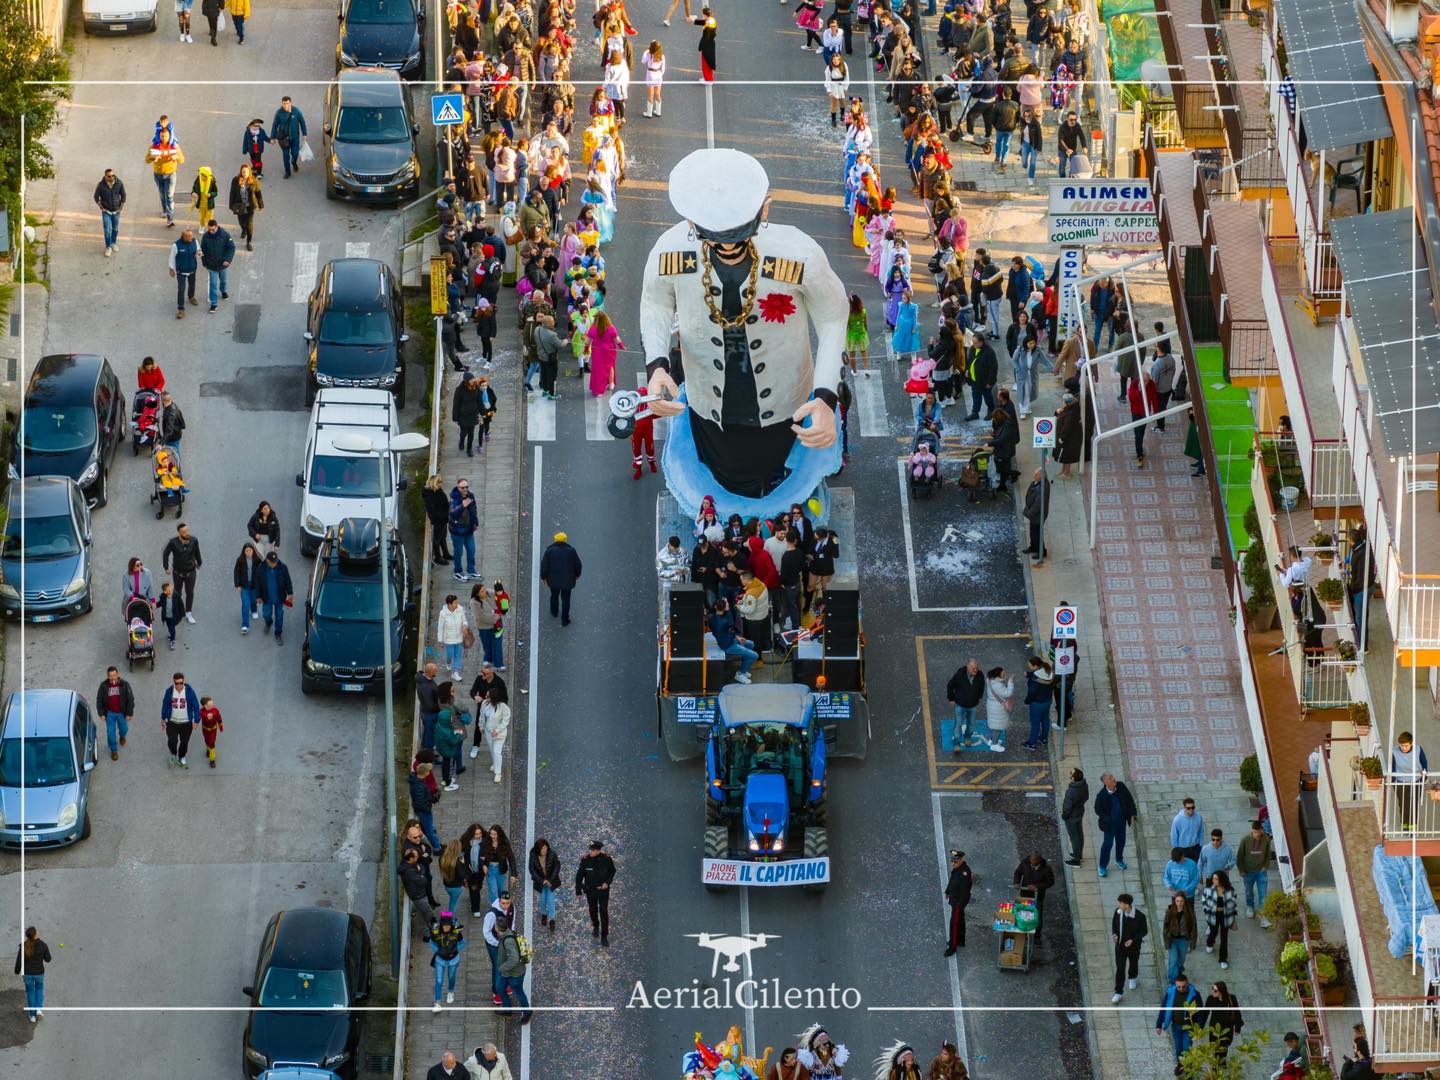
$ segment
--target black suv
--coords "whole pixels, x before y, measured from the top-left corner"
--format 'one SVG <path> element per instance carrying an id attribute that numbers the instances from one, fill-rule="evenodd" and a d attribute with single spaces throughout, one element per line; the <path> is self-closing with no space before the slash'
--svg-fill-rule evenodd
<path id="1" fill-rule="evenodd" d="M 336 71 L 357 67 L 379 67 L 398 71 L 402 78 L 417 78 L 423 75 L 423 43 L 422 24 L 425 14 L 423 5 L 418 8 L 413 0 L 343 0 L 339 12 L 339 40 L 336 51 Z"/>
<path id="2" fill-rule="evenodd" d="M 106 358 L 91 354 L 61 354 L 42 357 L 30 378 L 24 398 L 22 424 L 16 431 L 11 477 L 19 476 L 18 462 L 25 476 L 65 476 L 77 481 L 91 507 L 103 506 L 108 499 L 108 471 L 121 440 L 129 435 L 129 417 L 118 380 Z"/>
<path id="3" fill-rule="evenodd" d="M 301 691 L 308 694 L 324 689 L 358 694 L 383 692 L 383 626 L 379 522 L 373 519 L 346 518 L 327 532 L 318 552 L 305 607 L 305 633 L 301 651 Z M 398 681 L 409 677 L 413 660 L 416 605 L 411 598 L 407 560 L 397 533 L 392 529 L 388 547 L 390 559 L 392 672 Z"/>
<path id="4" fill-rule="evenodd" d="M 399 204 L 420 197 L 419 165 L 415 141 L 419 126 L 413 121 L 403 81 L 397 72 L 382 67 L 345 68 L 329 86 L 324 103 L 323 128 L 327 197 Z"/>
<path id="5" fill-rule="evenodd" d="M 305 405 L 311 406 L 318 387 L 364 387 L 390 390 L 395 396 L 397 409 L 405 407 L 405 385 L 402 346 L 408 339 L 404 326 L 404 309 L 401 292 L 389 264 L 373 259 L 348 258 L 333 260 L 325 265 L 309 298 L 307 329 L 304 334 L 308 351 Z"/>
<path id="6" fill-rule="evenodd" d="M 261 938 L 253 983 L 242 990 L 252 1003 L 243 1037 L 243 1076 L 251 1080 L 278 1063 L 314 1065 L 352 1079 L 359 1071 L 356 1058 L 361 1043 L 365 1012 L 352 1010 L 370 996 L 372 971 L 372 947 L 366 924 L 360 916 L 328 908 L 310 907 L 278 912 L 269 922 Z"/>

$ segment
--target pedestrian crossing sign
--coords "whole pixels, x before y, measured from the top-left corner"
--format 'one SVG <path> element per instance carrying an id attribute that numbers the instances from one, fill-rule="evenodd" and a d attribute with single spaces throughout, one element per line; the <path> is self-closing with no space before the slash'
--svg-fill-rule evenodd
<path id="1" fill-rule="evenodd" d="M 463 95 L 458 93 L 431 94 L 432 122 L 435 127 L 460 125 L 463 121 L 464 106 L 463 101 Z"/>

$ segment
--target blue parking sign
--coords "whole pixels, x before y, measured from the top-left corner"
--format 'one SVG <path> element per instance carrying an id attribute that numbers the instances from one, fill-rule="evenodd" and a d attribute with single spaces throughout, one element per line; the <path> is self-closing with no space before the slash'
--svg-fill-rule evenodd
<path id="1" fill-rule="evenodd" d="M 431 96 L 432 116 L 432 124 L 437 127 L 459 125 L 463 123 L 464 115 L 463 95 L 459 93 L 438 93 Z"/>

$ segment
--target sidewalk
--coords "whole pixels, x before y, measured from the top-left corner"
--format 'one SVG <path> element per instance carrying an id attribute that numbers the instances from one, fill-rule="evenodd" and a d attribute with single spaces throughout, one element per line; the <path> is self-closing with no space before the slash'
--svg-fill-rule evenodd
<path id="1" fill-rule="evenodd" d="M 1238 784 L 1238 760 L 1252 751 L 1238 679 L 1239 657 L 1229 631 L 1223 574 L 1208 567 L 1214 544 L 1207 488 L 1189 476 L 1190 462 L 1181 453 L 1187 424 L 1171 422 L 1165 434 L 1146 434 L 1147 469 L 1136 470 L 1129 434 L 1101 443 L 1097 544 L 1089 549 L 1087 499 L 1091 475 L 1052 483 L 1052 510 L 1046 525 L 1047 560 L 1030 572 L 1039 637 L 1045 635 L 1052 608 L 1064 599 L 1081 613 L 1076 716 L 1055 767 L 1057 790 L 1062 793 L 1072 767 L 1082 768 L 1094 798 L 1104 772 L 1113 772 L 1130 786 L 1139 807 L 1139 845 L 1132 843 L 1130 869 L 1096 876 L 1099 831 L 1087 810 L 1084 865 L 1067 871 L 1078 924 L 1083 979 L 1103 1075 L 1167 1076 L 1174 1065 L 1170 1038 L 1155 1035 L 1152 1018 L 1165 984 L 1165 953 L 1160 929 L 1168 894 L 1161 877 L 1170 852 L 1169 824 L 1185 796 L 1194 796 L 1208 829 L 1219 826 L 1232 846 L 1245 835 L 1255 811 Z M 1231 968 L 1223 971 L 1199 941 L 1186 967 L 1202 997 L 1215 979 L 1223 979 L 1245 1009 L 1283 1002 L 1273 967 L 1273 938 L 1242 913 L 1231 938 Z M 1113 988 L 1113 953 L 1108 930 L 1116 895 L 1130 891 L 1151 921 L 1138 989 L 1128 992 L 1119 1010 L 1106 1010 Z M 1268 1077 L 1282 1053 L 1280 1035 L 1301 1028 L 1298 1009 L 1246 1013 L 1246 1036 L 1269 1029 L 1272 1042 L 1247 1076 Z M 1044 378 L 1036 415 L 1052 413 L 1061 394 L 1053 378 Z M 1102 426 L 1117 423 L 1120 405 L 1108 393 L 1099 404 Z M 1039 460 L 1023 438 L 1018 466 L 1024 483 Z M 1170 313 L 1139 300 L 1136 316 L 1143 326 Z M 1278 872 L 1271 869 L 1271 889 L 1278 888 Z"/>
<path id="2" fill-rule="evenodd" d="M 451 398 L 462 375 L 447 368 L 442 385 L 439 468 L 448 492 L 464 476 L 478 496 L 481 526 L 476 538 L 477 571 L 487 586 L 498 577 L 512 594 L 512 609 L 505 632 L 506 685 L 511 698 L 512 718 L 501 785 L 492 782 L 488 756 L 483 747 L 478 758 L 462 757 L 466 770 L 458 791 L 446 792 L 436 811 L 436 830 L 442 844 L 456 838 L 473 822 L 504 825 L 522 865 L 529 840 L 510 827 L 509 812 L 514 774 L 514 748 L 523 744 L 524 700 L 514 678 L 516 644 L 524 639 L 518 613 L 529 610 L 517 590 L 517 509 L 520 486 L 519 458 L 523 421 L 518 335 L 512 321 L 503 327 L 495 348 L 494 366 L 488 373 L 499 402 L 488 445 L 471 459 L 458 448 L 458 429 L 449 419 Z M 461 1061 L 485 1042 L 494 1042 L 505 1052 L 504 1020 L 488 1010 L 492 1008 L 490 966 L 478 922 L 472 918 L 463 894 L 459 915 L 467 940 L 459 971 L 455 1004 L 436 1014 L 423 1011 L 433 1000 L 433 970 L 429 964 L 431 948 L 412 932 L 408 985 L 409 1012 L 406 1035 L 406 1077 L 422 1080 L 446 1048 L 453 1050 Z M 454 581 L 451 567 L 433 567 L 426 627 L 426 660 L 443 665 L 442 651 L 433 645 L 435 620 L 447 594 L 453 592 L 465 603 L 473 583 Z M 478 645 L 465 654 L 462 684 L 455 689 L 474 713 L 468 692 L 484 657 Z M 479 339 L 472 326 L 466 328 L 465 340 L 474 350 L 462 354 L 462 360 L 479 372 Z M 436 853 L 434 871 L 436 896 L 445 900 Z M 408 796 L 402 789 L 400 813 L 402 821 L 410 816 Z M 513 300 L 513 292 L 507 290 L 501 298 Z"/>

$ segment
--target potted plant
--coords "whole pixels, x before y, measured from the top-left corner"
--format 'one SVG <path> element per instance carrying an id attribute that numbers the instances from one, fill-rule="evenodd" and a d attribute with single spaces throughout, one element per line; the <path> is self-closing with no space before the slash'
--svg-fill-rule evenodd
<path id="1" fill-rule="evenodd" d="M 1349 718 L 1359 736 L 1368 734 L 1371 726 L 1371 719 L 1368 704 L 1364 702 L 1352 702 L 1349 706 Z"/>
<path id="2" fill-rule="evenodd" d="M 1316 548 L 1316 556 L 1323 563 L 1328 564 L 1332 563 L 1335 557 L 1334 542 L 1332 534 L 1322 530 L 1315 533 L 1311 539 L 1312 546 Z"/>
<path id="3" fill-rule="evenodd" d="M 1310 957 L 1304 941 L 1286 941 L 1282 948 L 1276 964 L 1276 971 L 1284 988 L 1287 999 L 1294 1000 L 1297 996 L 1297 982 L 1308 979 L 1310 972 Z"/>
<path id="4" fill-rule="evenodd" d="M 1353 642 L 1342 639 L 1336 643 L 1336 653 L 1344 662 L 1344 668 L 1347 672 L 1355 670 L 1357 651 Z"/>
<path id="5" fill-rule="evenodd" d="M 1311 1060 L 1302 1080 L 1334 1080 L 1334 1074 L 1329 1064 L 1319 1060 Z"/>
<path id="6" fill-rule="evenodd" d="M 1273 626 L 1277 613 L 1273 579 L 1263 543 L 1257 532 L 1252 538 L 1242 560 L 1242 579 L 1248 594 L 1245 604 L 1246 613 L 1252 628 L 1258 632 L 1268 630 Z"/>
<path id="7" fill-rule="evenodd" d="M 1242 760 L 1239 770 L 1239 785 L 1250 795 L 1252 805 L 1259 807 L 1259 797 L 1263 790 L 1263 779 L 1256 754 L 1251 754 Z"/>
<path id="8" fill-rule="evenodd" d="M 1317 991 L 1324 1005 L 1331 1007 L 1342 1007 L 1345 1003 L 1345 991 L 1348 955 L 1344 945 L 1323 942 L 1313 946 L 1313 966 Z"/>
<path id="9" fill-rule="evenodd" d="M 1328 606 L 1334 608 L 1338 608 L 1344 600 L 1344 588 L 1339 579 L 1328 577 L 1319 582 L 1315 588 L 1316 593 L 1320 600 Z"/>
<path id="10" fill-rule="evenodd" d="M 1383 773 L 1382 764 L 1378 756 L 1365 756 L 1357 759 L 1355 766 L 1365 778 L 1367 788 L 1374 790 L 1381 788 Z"/>

